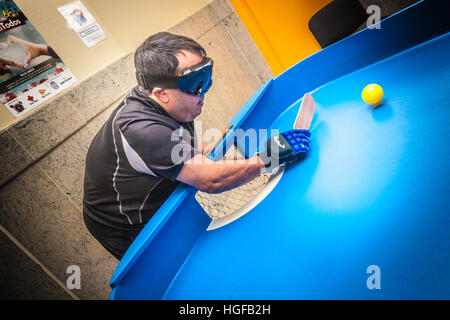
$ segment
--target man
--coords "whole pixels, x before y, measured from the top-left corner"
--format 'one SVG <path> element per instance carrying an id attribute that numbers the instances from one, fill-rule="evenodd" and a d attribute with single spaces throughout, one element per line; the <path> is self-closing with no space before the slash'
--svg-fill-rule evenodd
<path id="1" fill-rule="evenodd" d="M 204 95 L 211 87 L 213 62 L 198 43 L 186 37 L 163 32 L 151 36 L 136 50 L 135 57 L 136 76 L 138 84 L 114 111 L 93 140 L 87 154 L 84 189 L 83 213 L 86 226 L 93 236 L 112 254 L 120 260 L 128 247 L 152 216 L 164 202 L 176 187 L 179 182 L 183 182 L 203 191 L 216 193 L 240 186 L 261 174 L 262 169 L 269 165 L 272 158 L 265 153 L 243 161 L 224 160 L 215 162 L 206 158 L 201 151 L 195 148 L 194 137 L 194 120 L 202 111 Z M 309 132 L 303 132 L 304 147 L 301 151 L 305 153 L 309 150 Z M 292 160 L 285 158 L 281 162 Z"/>

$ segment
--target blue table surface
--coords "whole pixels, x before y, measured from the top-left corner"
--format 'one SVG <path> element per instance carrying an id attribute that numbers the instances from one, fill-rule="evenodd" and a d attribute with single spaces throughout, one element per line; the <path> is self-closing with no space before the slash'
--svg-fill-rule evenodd
<path id="1" fill-rule="evenodd" d="M 450 298 L 450 268 L 449 133 L 450 105 L 448 101 L 450 66 L 448 55 L 450 51 L 450 38 L 447 34 L 333 81 L 313 91 L 312 95 L 316 102 L 316 113 L 311 127 L 312 137 L 312 149 L 306 160 L 287 169 L 278 185 L 262 202 L 246 215 L 222 228 L 202 234 L 166 292 L 164 299 L 377 299 Z M 385 93 L 383 106 L 373 109 L 361 100 L 361 91 L 368 83 L 377 83 L 383 87 Z M 299 106 L 300 100 L 281 114 L 271 126 L 284 131 L 291 129 Z M 370 265 L 379 266 L 381 273 L 381 290 L 369 290 L 365 282 L 370 275 L 366 271 Z"/>

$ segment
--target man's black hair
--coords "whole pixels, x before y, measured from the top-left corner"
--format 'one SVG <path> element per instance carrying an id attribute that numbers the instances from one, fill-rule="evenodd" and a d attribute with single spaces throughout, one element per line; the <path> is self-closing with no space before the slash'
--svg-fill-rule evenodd
<path id="1" fill-rule="evenodd" d="M 168 76 L 177 75 L 178 69 L 178 60 L 175 55 L 183 50 L 186 50 L 198 54 L 203 57 L 206 56 L 206 52 L 204 48 L 194 40 L 184 36 L 172 34 L 168 32 L 159 32 L 146 39 L 137 49 L 135 53 L 134 59 L 136 71 L 153 75 L 161 75 Z M 150 94 L 153 88 L 145 89 L 139 85 L 138 87 L 141 92 L 145 94 Z"/>

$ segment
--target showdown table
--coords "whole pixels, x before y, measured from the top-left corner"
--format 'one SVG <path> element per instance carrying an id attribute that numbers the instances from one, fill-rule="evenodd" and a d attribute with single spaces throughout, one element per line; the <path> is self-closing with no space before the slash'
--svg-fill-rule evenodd
<path id="1" fill-rule="evenodd" d="M 316 112 L 311 127 L 312 136 L 311 151 L 304 161 L 286 168 L 276 186 L 261 202 L 245 215 L 222 228 L 205 231 L 211 220 L 194 199 L 196 189 L 181 184 L 145 227 L 119 264 L 111 280 L 111 299 L 450 299 L 450 293 L 450 104 L 448 95 L 450 87 L 450 30 L 447 5 L 437 1 L 421 1 L 381 22 L 381 29 L 366 29 L 331 46 L 300 62 L 276 78 L 263 85 L 248 101 L 230 123 L 236 128 L 291 130 L 304 93 L 310 92 L 316 102 Z M 377 83 L 384 88 L 384 103 L 375 109 L 361 100 L 361 91 L 368 83 Z M 217 148 L 229 146 L 234 138 L 230 132 Z"/>

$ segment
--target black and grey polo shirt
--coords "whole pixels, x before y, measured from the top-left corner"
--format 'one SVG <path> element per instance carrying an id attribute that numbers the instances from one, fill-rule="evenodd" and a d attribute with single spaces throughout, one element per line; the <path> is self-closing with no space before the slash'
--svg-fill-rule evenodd
<path id="1" fill-rule="evenodd" d="M 194 122 L 181 123 L 172 118 L 167 111 L 152 99 L 142 94 L 135 87 L 114 111 L 94 138 L 89 148 L 86 159 L 85 170 L 83 209 L 85 214 L 101 224 L 126 230 L 141 227 L 147 222 L 164 202 L 176 187 L 178 183 L 176 179 L 185 162 L 199 152 L 195 149 L 194 136 Z"/>

